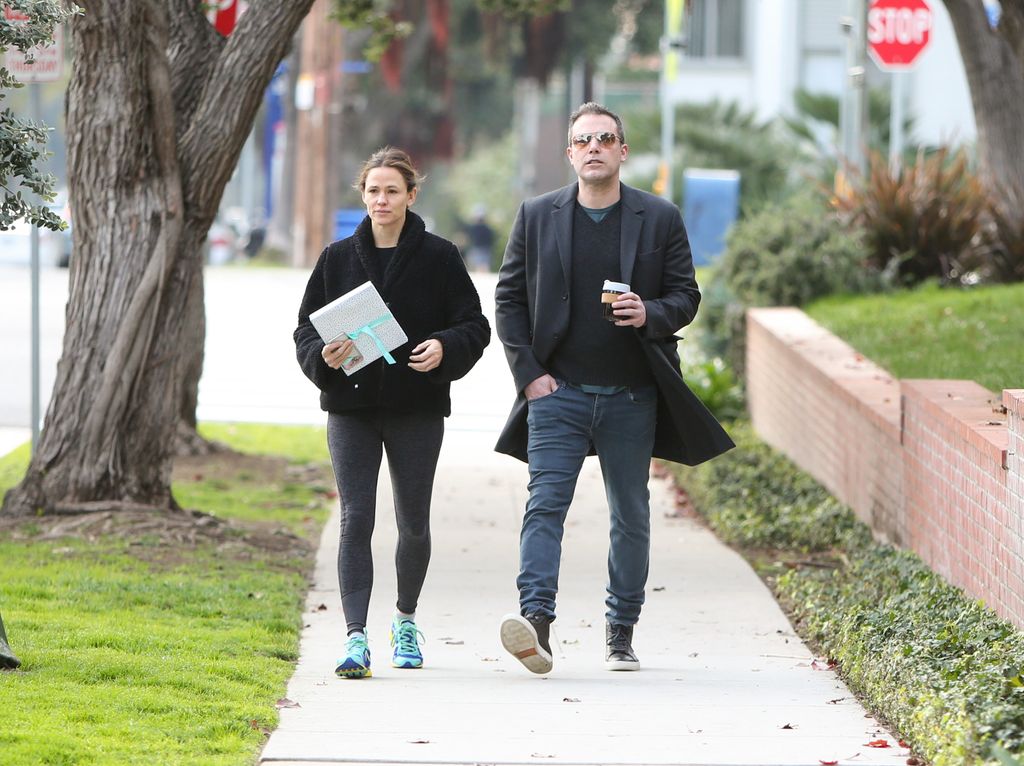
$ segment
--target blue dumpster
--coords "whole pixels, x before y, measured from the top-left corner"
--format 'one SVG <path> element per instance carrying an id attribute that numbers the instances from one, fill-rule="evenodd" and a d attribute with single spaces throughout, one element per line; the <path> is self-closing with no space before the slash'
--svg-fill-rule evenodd
<path id="1" fill-rule="evenodd" d="M 724 251 L 724 239 L 730 227 L 737 218 L 739 206 L 740 174 L 733 170 L 694 169 L 685 169 L 683 176 L 684 209 L 683 214 L 695 265 L 707 265 Z"/>
<path id="2" fill-rule="evenodd" d="M 343 239 L 352 235 L 358 225 L 362 221 L 366 214 L 366 210 L 359 208 L 353 208 L 349 209 L 336 209 L 334 216 L 334 226 L 332 234 L 333 241 Z"/>

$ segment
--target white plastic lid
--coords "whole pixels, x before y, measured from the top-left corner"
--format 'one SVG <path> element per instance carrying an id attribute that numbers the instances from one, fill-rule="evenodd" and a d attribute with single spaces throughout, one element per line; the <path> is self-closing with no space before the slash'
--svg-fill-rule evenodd
<path id="1" fill-rule="evenodd" d="M 605 280 L 603 286 L 602 290 L 608 292 L 626 293 L 630 291 L 630 286 L 624 283 Z"/>

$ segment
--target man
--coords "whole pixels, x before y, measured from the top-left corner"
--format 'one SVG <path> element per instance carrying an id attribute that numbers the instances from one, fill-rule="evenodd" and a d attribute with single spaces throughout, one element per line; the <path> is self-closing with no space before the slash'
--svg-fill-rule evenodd
<path id="1" fill-rule="evenodd" d="M 693 321 L 700 298 L 686 233 L 678 210 L 672 203 L 620 183 L 620 167 L 629 154 L 620 117 L 596 103 L 585 103 L 570 116 L 568 156 L 579 182 L 522 203 L 513 226 L 496 287 L 496 329 L 505 349 L 519 395 L 495 449 L 529 462 L 529 494 L 520 539 L 520 613 L 504 617 L 500 632 L 503 646 L 535 674 L 551 671 L 550 625 L 553 621 L 564 523 L 584 457 L 596 453 L 600 460 L 610 513 L 606 627 L 606 668 L 631 671 L 640 667 L 632 646 L 633 629 L 643 604 L 649 557 L 649 471 L 651 455 L 692 465 L 708 460 L 735 445 L 682 380 L 674 332 Z M 631 286 L 613 302 L 613 322 L 602 318 L 601 290 L 605 279 Z"/>
<path id="2" fill-rule="evenodd" d="M 465 227 L 465 232 L 468 239 L 468 249 L 466 255 L 466 263 L 472 271 L 485 273 L 491 271 L 491 262 L 495 236 L 494 231 L 486 221 L 487 208 L 483 205 L 479 204 L 474 207 L 473 214 L 473 222 Z"/>

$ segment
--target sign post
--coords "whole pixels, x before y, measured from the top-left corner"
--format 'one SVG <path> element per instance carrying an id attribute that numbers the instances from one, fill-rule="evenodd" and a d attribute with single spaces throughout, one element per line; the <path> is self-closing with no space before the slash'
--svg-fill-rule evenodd
<path id="1" fill-rule="evenodd" d="M 866 40 L 865 35 L 865 0 L 846 0 L 846 14 L 840 18 L 840 27 L 846 36 L 845 55 L 845 72 L 840 110 L 841 161 L 836 172 L 835 186 L 837 195 L 844 196 L 848 193 L 850 183 L 848 177 L 851 172 L 863 175 L 866 169 L 863 141 L 865 133 L 866 102 L 865 91 Z"/>
<path id="2" fill-rule="evenodd" d="M 892 73 L 890 119 L 890 151 L 889 156 L 891 172 L 896 173 L 900 167 L 903 139 L 903 108 L 906 72 L 913 68 L 916 62 L 929 43 L 934 22 L 932 12 L 927 0 L 872 0 L 868 13 L 867 33 L 869 52 L 879 68 Z"/>
<path id="3" fill-rule="evenodd" d="M 673 164 L 675 149 L 675 103 L 670 94 L 670 90 L 678 75 L 681 53 L 684 46 L 682 35 L 684 26 L 685 0 L 665 0 L 665 35 L 661 41 L 662 68 L 660 82 L 661 120 L 661 160 L 655 193 L 670 201 L 674 201 L 673 177 L 674 173 Z"/>
<path id="4" fill-rule="evenodd" d="M 53 43 L 38 46 L 30 52 L 32 62 L 28 62 L 29 54 L 13 48 L 6 50 L 4 64 L 8 71 L 20 82 L 28 84 L 30 92 L 31 120 L 36 123 L 40 118 L 39 83 L 58 81 L 63 75 L 63 45 L 62 28 L 58 25 L 54 30 Z M 31 407 L 30 413 L 31 447 L 33 455 L 38 443 L 41 417 L 40 370 L 40 263 L 38 226 L 32 225 L 30 233 L 31 295 Z M 29 20 L 28 15 L 5 6 L 4 10 L 6 21 L 13 23 L 23 23 Z"/>

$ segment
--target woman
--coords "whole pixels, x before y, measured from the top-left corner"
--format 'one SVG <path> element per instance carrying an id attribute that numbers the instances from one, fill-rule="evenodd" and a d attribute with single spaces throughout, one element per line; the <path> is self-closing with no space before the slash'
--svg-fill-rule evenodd
<path id="1" fill-rule="evenodd" d="M 321 408 L 328 412 L 328 442 L 341 501 L 341 526 L 337 573 L 348 632 L 346 655 L 336 664 L 336 674 L 349 679 L 371 676 L 366 624 L 373 574 L 371 551 L 377 482 L 383 450 L 387 451 L 398 525 L 396 561 L 398 588 L 397 609 L 391 623 L 392 664 L 399 668 L 420 668 L 423 663 L 414 616 L 430 557 L 429 511 L 434 475 L 443 433 L 443 418 L 450 414 L 449 383 L 469 373 L 489 341 L 490 328 L 457 248 L 451 242 L 426 232 L 423 220 L 409 209 L 416 198 L 421 179 L 406 152 L 385 146 L 365 162 L 354 186 L 361 194 L 368 213 L 351 237 L 330 244 L 322 253 L 308 282 L 294 335 L 300 368 L 320 390 Z M 348 376 L 339 368 L 354 350 L 351 339 L 325 345 L 308 318 L 311 313 L 368 280 L 372 281 L 410 341 L 392 352 L 395 365 L 380 359 Z"/>

